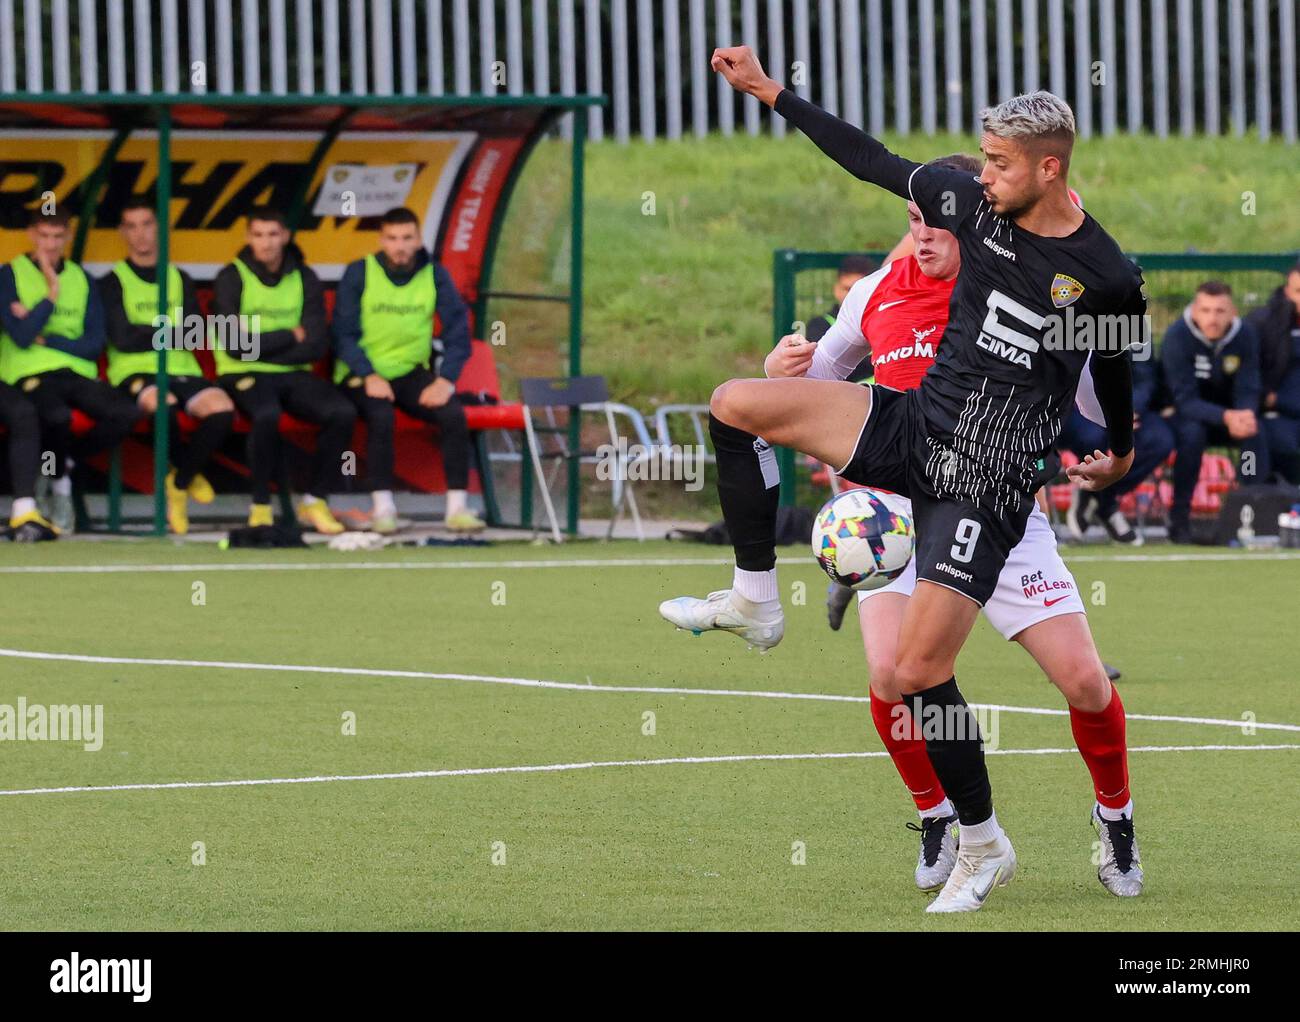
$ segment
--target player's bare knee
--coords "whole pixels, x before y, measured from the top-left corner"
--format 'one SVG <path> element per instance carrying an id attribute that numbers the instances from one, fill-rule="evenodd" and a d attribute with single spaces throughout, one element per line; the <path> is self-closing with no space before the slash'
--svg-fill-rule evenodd
<path id="1" fill-rule="evenodd" d="M 1110 701 L 1111 683 L 1100 661 L 1094 657 L 1078 656 L 1052 670 L 1051 679 L 1071 707 L 1088 712 L 1101 712 Z"/>
<path id="2" fill-rule="evenodd" d="M 899 688 L 893 661 L 881 662 L 873 659 L 869 659 L 870 688 L 872 696 L 889 703 L 895 703 L 901 700 L 902 694 Z"/>
<path id="3" fill-rule="evenodd" d="M 726 408 L 727 392 L 736 381 L 729 380 L 718 385 L 712 393 L 709 404 L 711 413 L 717 418 L 723 421 Z"/>
<path id="4" fill-rule="evenodd" d="M 735 428 L 753 432 L 754 428 L 751 418 L 755 403 L 751 398 L 751 381 L 740 379 L 733 379 L 722 384 L 714 390 L 710 403 L 710 409 L 715 418 Z"/>
<path id="5" fill-rule="evenodd" d="M 900 653 L 894 669 L 894 681 L 900 695 L 911 695 L 928 689 L 945 682 L 952 676 L 952 663 L 946 658 L 933 656 L 923 651 L 912 653 Z"/>

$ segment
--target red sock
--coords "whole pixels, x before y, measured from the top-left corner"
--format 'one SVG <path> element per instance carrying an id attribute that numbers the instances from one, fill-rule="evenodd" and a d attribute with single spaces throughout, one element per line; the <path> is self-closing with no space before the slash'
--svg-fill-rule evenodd
<path id="1" fill-rule="evenodd" d="M 870 699 L 871 715 L 877 731 L 915 803 L 918 810 L 922 811 L 935 807 L 944 801 L 946 795 L 929 759 L 925 742 L 913 725 L 912 718 L 903 701 L 887 702 L 872 693 Z"/>
<path id="2" fill-rule="evenodd" d="M 1085 712 L 1071 706 L 1070 713 L 1073 736 L 1092 777 L 1097 801 L 1104 807 L 1117 810 L 1125 807 L 1130 800 L 1126 737 L 1125 714 L 1118 690 L 1112 687 L 1112 697 L 1106 709 L 1096 713 Z"/>

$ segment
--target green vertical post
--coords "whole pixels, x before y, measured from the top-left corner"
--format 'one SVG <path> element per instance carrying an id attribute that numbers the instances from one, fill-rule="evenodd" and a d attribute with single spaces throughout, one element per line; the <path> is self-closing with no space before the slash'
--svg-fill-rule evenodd
<path id="1" fill-rule="evenodd" d="M 159 106 L 158 113 L 159 166 L 156 193 L 159 250 L 157 268 L 159 315 L 170 319 L 168 286 L 171 184 L 171 114 L 169 106 Z M 154 534 L 164 536 L 167 530 L 165 482 L 168 464 L 169 409 L 168 404 L 167 344 L 157 351 L 156 389 L 157 401 L 154 424 Z"/>
<path id="2" fill-rule="evenodd" d="M 569 375 L 573 377 L 581 375 L 583 260 L 584 156 L 587 125 L 585 110 L 575 110 L 573 116 L 572 155 L 571 263 L 571 275 L 569 313 Z M 572 408 L 570 412 L 568 444 L 571 455 L 568 465 L 567 533 L 575 536 L 578 531 L 581 477 L 579 455 L 581 439 L 579 408 Z"/>
<path id="3" fill-rule="evenodd" d="M 797 266 L 798 253 L 791 249 L 780 249 L 774 252 L 773 269 L 774 281 L 773 322 L 773 345 L 790 330 L 795 317 L 795 277 Z M 778 448 L 777 454 L 780 477 L 780 504 L 785 505 L 794 505 L 796 501 L 796 452 L 787 448 Z"/>
<path id="4" fill-rule="evenodd" d="M 520 448 L 523 453 L 520 462 L 521 466 L 520 511 L 519 523 L 521 528 L 528 529 L 533 528 L 533 495 L 534 479 L 531 459 L 528 453 L 528 446 L 526 433 L 520 431 L 519 436 Z"/>

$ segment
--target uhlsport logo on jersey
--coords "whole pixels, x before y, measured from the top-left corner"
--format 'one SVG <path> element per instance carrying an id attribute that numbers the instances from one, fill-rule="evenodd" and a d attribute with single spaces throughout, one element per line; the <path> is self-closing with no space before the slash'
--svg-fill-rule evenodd
<path id="1" fill-rule="evenodd" d="M 1085 288 L 1078 280 L 1065 274 L 1057 273 L 1054 277 L 1051 287 L 1051 295 L 1054 306 L 1059 309 L 1070 305 L 1078 299 L 1084 292 Z"/>
<path id="2" fill-rule="evenodd" d="M 983 244 L 993 252 L 998 255 L 1011 261 L 1016 261 L 1016 254 L 1010 250 L 995 242 L 988 236 L 984 236 L 982 240 Z"/>

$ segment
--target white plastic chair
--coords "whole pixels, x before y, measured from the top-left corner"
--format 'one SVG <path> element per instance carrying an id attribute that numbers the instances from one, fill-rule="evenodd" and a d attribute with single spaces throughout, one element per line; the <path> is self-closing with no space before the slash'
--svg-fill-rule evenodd
<path id="1" fill-rule="evenodd" d="M 611 480 L 612 512 L 606 536 L 610 538 L 626 507 L 631 513 L 638 540 L 644 541 L 645 536 L 630 476 L 655 455 L 655 448 L 641 413 L 631 406 L 609 401 L 606 383 L 602 376 L 564 378 L 532 378 L 520 380 L 526 436 L 534 474 L 540 486 L 544 505 L 553 540 L 558 543 L 563 541 L 550 491 L 562 464 L 576 457 L 579 464 L 596 464 L 610 460 L 596 451 L 570 451 L 567 439 L 567 428 L 559 423 L 555 413 L 558 408 L 577 408 L 579 413 L 598 413 L 604 417 L 609 433 L 609 442 L 616 452 Z M 552 471 L 548 474 L 542 465 L 543 457 L 553 460 Z M 552 437 L 551 450 L 543 450 L 542 437 Z M 545 425 L 539 426 L 534 417 L 537 412 L 545 416 Z M 620 432 L 619 421 L 626 422 L 630 437 Z"/>

